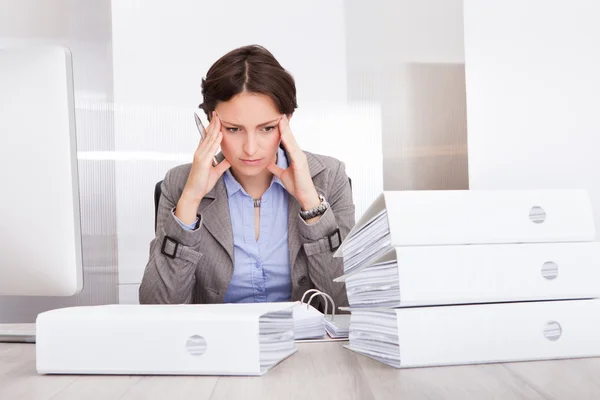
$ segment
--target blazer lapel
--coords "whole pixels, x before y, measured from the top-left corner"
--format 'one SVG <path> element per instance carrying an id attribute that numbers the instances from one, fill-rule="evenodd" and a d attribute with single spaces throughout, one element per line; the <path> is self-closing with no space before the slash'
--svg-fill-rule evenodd
<path id="1" fill-rule="evenodd" d="M 225 185 L 222 176 L 217 182 L 212 190 L 202 199 L 199 210 L 202 214 L 202 223 L 207 230 L 222 246 L 225 249 L 231 260 L 233 266 L 233 252 L 234 246 L 232 228 L 229 211 L 228 198 Z"/>
<path id="2" fill-rule="evenodd" d="M 290 195 L 288 197 L 288 244 L 290 259 L 290 267 L 293 269 L 295 262 L 302 244 L 302 239 L 299 232 L 298 224 L 302 222 L 298 219 L 300 218 L 298 213 L 300 209 L 300 205 L 294 196 Z M 324 170 L 325 166 L 315 157 L 311 153 L 306 153 L 310 173 L 314 183 L 314 177 Z M 315 185 L 317 191 L 321 194 L 323 194 L 323 190 Z M 291 159 L 287 155 L 288 160 Z"/>
<path id="3" fill-rule="evenodd" d="M 299 232 L 298 225 L 300 221 L 298 219 L 298 210 L 301 208 L 298 202 L 292 195 L 288 195 L 288 245 L 290 264 L 292 270 L 299 251 L 301 246 L 301 239 L 299 236 Z"/>

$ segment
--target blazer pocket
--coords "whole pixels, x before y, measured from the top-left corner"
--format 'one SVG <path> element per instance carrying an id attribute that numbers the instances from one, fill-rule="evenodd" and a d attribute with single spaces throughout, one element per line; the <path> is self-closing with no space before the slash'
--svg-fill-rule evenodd
<path id="1" fill-rule="evenodd" d="M 212 288 L 206 287 L 205 289 L 204 287 L 204 292 L 205 302 L 209 304 L 217 303 L 221 303 L 223 302 L 222 297 L 219 292 Z"/>
<path id="2" fill-rule="evenodd" d="M 224 268 L 222 264 L 220 265 L 219 261 L 214 258 L 214 252 L 212 253 L 205 253 L 198 267 L 197 281 L 198 289 L 206 299 L 207 304 L 208 303 L 222 302 L 222 298 L 229 285 L 229 283 L 223 273 Z"/>

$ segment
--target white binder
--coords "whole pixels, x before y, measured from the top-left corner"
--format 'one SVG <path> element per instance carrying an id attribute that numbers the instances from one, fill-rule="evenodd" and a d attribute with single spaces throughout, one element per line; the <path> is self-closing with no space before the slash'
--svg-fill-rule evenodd
<path id="1" fill-rule="evenodd" d="M 387 254 L 371 263 L 360 266 L 351 273 L 335 280 L 345 282 L 351 309 L 370 307 L 395 307 L 558 299 L 570 299 L 600 297 L 600 242 L 579 242 L 575 243 L 546 243 L 524 244 L 428 246 L 410 246 L 391 248 Z"/>
<path id="2" fill-rule="evenodd" d="M 424 307 L 372 310 L 353 310 L 348 348 L 398 368 L 536 360 L 600 356 L 600 300 L 584 300 L 553 301 L 433 307 Z"/>
<path id="3" fill-rule="evenodd" d="M 385 217 L 381 229 L 389 231 L 388 246 L 484 244 L 550 242 L 593 241 L 596 236 L 592 206 L 586 190 L 428 190 L 424 191 L 385 191 L 379 196 L 351 230 L 334 256 L 338 257 L 345 256 L 348 252 L 344 250 L 351 242 L 362 241 L 364 245 L 354 247 L 359 251 L 372 246 L 371 242 L 376 235 L 365 235 L 365 229 L 373 218 L 383 213 Z"/>
<path id="4" fill-rule="evenodd" d="M 39 314 L 36 323 L 37 336 L 36 351 L 37 371 L 42 374 L 116 374 L 215 375 L 261 375 L 295 352 L 292 313 L 292 303 L 282 303 L 278 305 L 264 304 L 143 305 L 117 305 L 63 308 Z"/>

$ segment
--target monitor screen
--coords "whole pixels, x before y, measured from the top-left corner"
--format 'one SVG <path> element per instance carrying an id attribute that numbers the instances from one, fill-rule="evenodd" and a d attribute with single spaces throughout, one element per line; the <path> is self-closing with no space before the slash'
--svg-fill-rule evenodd
<path id="1" fill-rule="evenodd" d="M 79 191 L 78 179 L 72 62 L 70 51 L 62 46 L 0 46 L 0 295 L 69 296 L 80 292 L 83 286 Z"/>

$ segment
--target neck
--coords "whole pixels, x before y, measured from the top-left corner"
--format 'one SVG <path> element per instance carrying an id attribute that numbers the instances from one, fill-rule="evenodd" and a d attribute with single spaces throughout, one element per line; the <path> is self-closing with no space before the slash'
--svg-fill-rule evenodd
<path id="1" fill-rule="evenodd" d="M 240 184 L 245 191 L 254 199 L 260 199 L 264 193 L 269 187 L 271 183 L 273 176 L 271 172 L 266 169 L 259 174 L 255 176 L 245 176 L 241 175 L 232 169 L 231 173 L 234 177 Z"/>

